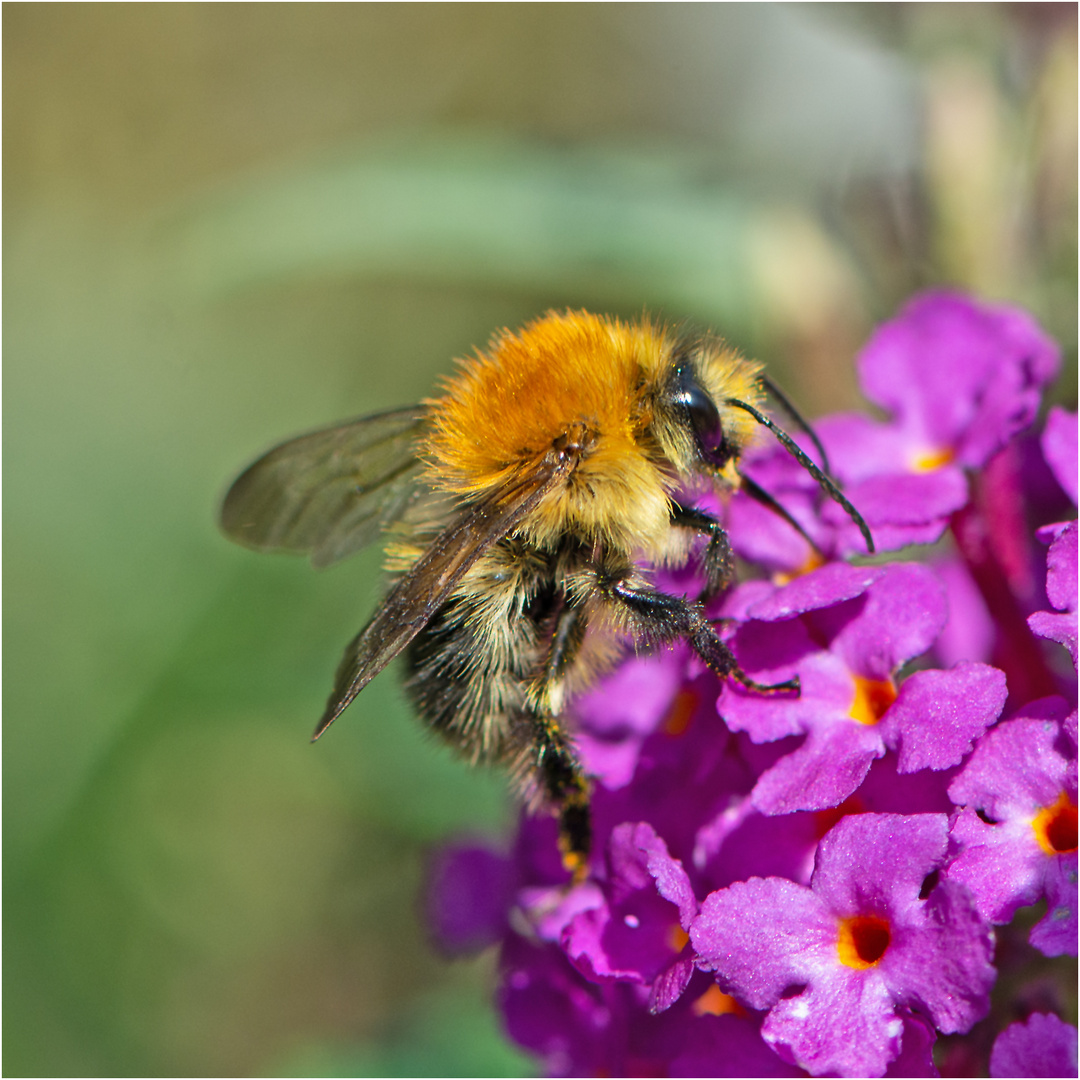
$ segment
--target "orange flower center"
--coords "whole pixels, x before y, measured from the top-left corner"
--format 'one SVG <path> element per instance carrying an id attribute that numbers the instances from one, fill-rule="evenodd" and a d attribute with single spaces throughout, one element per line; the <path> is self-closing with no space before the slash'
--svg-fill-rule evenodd
<path id="1" fill-rule="evenodd" d="M 851 917 L 841 921 L 838 939 L 839 958 L 844 965 L 856 969 L 865 969 L 876 965 L 888 948 L 891 938 L 890 927 L 886 920 L 877 916 L 865 915 Z"/>
<path id="2" fill-rule="evenodd" d="M 814 836 L 819 840 L 845 816 L 865 813 L 867 809 L 864 803 L 857 796 L 851 796 L 838 806 L 814 812 Z"/>
<path id="3" fill-rule="evenodd" d="M 1054 805 L 1043 808 L 1032 821 L 1032 826 L 1041 849 L 1048 855 L 1057 855 L 1076 851 L 1078 847 L 1078 826 L 1077 807 L 1071 803 L 1066 793 L 1062 792 Z"/>
<path id="4" fill-rule="evenodd" d="M 912 462 L 913 471 L 921 473 L 931 472 L 951 462 L 955 455 L 952 448 L 947 447 L 936 450 L 925 451 L 915 456 Z"/>
<path id="5" fill-rule="evenodd" d="M 821 554 L 815 551 L 811 551 L 802 565 L 794 571 L 778 572 L 773 575 L 774 584 L 780 586 L 788 584 L 800 577 L 811 572 L 825 564 L 825 559 Z"/>
<path id="6" fill-rule="evenodd" d="M 692 1010 L 696 1016 L 701 1016 L 707 1014 L 719 1016 L 729 1014 L 746 1017 L 747 1013 L 744 1007 L 740 1005 L 736 999 L 720 990 L 719 986 L 713 984 L 693 1003 Z"/>
<path id="7" fill-rule="evenodd" d="M 891 680 L 882 681 L 867 679 L 860 676 L 853 676 L 855 694 L 849 715 L 856 721 L 868 725 L 876 724 L 897 698 L 897 689 Z"/>
<path id="8" fill-rule="evenodd" d="M 688 933 L 684 930 L 680 924 L 676 923 L 669 929 L 667 937 L 667 942 L 670 948 L 675 952 L 681 952 L 690 939 Z"/>
<path id="9" fill-rule="evenodd" d="M 676 696 L 669 708 L 662 722 L 661 729 L 667 736 L 676 737 L 683 735 L 688 730 L 699 703 L 698 695 L 692 690 L 683 688 Z"/>

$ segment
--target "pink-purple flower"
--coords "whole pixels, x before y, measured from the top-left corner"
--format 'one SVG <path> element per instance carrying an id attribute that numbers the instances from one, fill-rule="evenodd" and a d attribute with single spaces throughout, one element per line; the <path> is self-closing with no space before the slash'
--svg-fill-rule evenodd
<path id="1" fill-rule="evenodd" d="M 896 318 L 877 329 L 858 360 L 859 382 L 868 399 L 892 414 L 897 425 L 909 435 L 912 452 L 926 461 L 945 458 L 967 468 L 978 468 L 1035 420 L 1043 388 L 1058 372 L 1061 351 L 1028 314 L 1017 308 L 985 303 L 959 293 L 926 292 L 911 300 Z"/>
<path id="2" fill-rule="evenodd" d="M 835 415 L 816 425 L 834 470 L 872 530 L 878 550 L 894 550 L 909 544 L 935 542 L 947 528 L 950 516 L 968 501 L 966 470 L 978 469 L 1035 419 L 1043 387 L 1058 373 L 1059 349 L 1027 314 L 1015 308 L 981 303 L 956 292 L 925 292 L 911 301 L 897 317 L 878 328 L 858 359 L 860 382 L 867 397 L 891 416 L 884 423 L 864 414 Z M 821 498 L 812 479 L 780 449 L 771 446 L 748 459 L 747 472 L 788 507 L 822 550 L 834 558 L 864 551 L 857 529 L 839 506 Z M 804 566 L 811 552 L 795 533 L 744 496 L 736 496 L 728 522 L 734 547 L 740 554 L 789 571 Z"/>
<path id="3" fill-rule="evenodd" d="M 1059 406 L 1054 406 L 1048 413 L 1045 427 L 1040 441 L 1043 455 L 1055 478 L 1075 507 L 1077 503 L 1078 481 L 1078 417 L 1076 412 L 1069 412 Z"/>
<path id="4" fill-rule="evenodd" d="M 730 729 L 747 732 L 757 742 L 804 734 L 806 740 L 761 775 L 753 791 L 754 805 L 770 815 L 837 806 L 860 786 L 872 763 L 890 748 L 898 751 L 901 772 L 957 765 L 979 735 L 997 718 L 1006 699 L 1002 674 L 987 665 L 964 663 L 949 671 L 918 671 L 897 688 L 896 675 L 902 665 L 928 649 L 945 623 L 944 589 L 931 570 L 921 564 L 899 563 L 883 568 L 863 568 L 851 588 L 852 567 L 832 563 L 753 603 L 732 642 L 745 670 L 761 683 L 781 682 L 797 675 L 802 689 L 797 699 L 753 694 L 729 682 L 724 688 L 717 706 Z"/>
<path id="5" fill-rule="evenodd" d="M 964 889 L 943 880 L 927 889 L 927 879 L 945 865 L 949 825 L 945 815 L 863 815 L 843 818 L 819 844 L 815 870 L 809 888 L 781 878 L 753 878 L 710 894 L 690 931 L 700 966 L 715 972 L 721 987 L 758 1010 L 770 1010 L 761 1031 L 765 1040 L 813 1074 L 881 1076 L 900 1051 L 905 1010 L 921 1011 L 944 1033 L 966 1030 L 986 1013 L 994 977 L 992 935 Z"/>
<path id="6" fill-rule="evenodd" d="M 991 1078 L 1071 1077 L 1076 1075 L 1078 1066 L 1077 1028 L 1062 1021 L 1054 1014 L 1034 1013 L 1026 1021 L 1012 1024 L 999 1035 L 991 1052 L 989 1066 Z"/>
<path id="7" fill-rule="evenodd" d="M 984 917 L 995 923 L 1008 923 L 1018 908 L 1046 898 L 1049 911 L 1031 933 L 1031 943 L 1048 955 L 1077 954 L 1077 797 L 1076 746 L 1064 728 L 1071 707 L 1061 698 L 1048 698 L 1033 702 L 986 734 L 949 789 L 950 798 L 962 809 L 952 825 L 952 840 L 957 853 L 949 864 L 948 877 L 968 887 Z"/>
<path id="8" fill-rule="evenodd" d="M 681 995 L 693 974 L 694 958 L 687 946 L 689 928 L 699 906 L 682 863 L 670 856 L 665 843 L 648 823 L 619 824 L 609 837 L 604 872 L 600 877 L 597 902 L 573 915 L 560 933 L 562 948 L 575 967 L 591 981 L 621 981 L 648 987 L 650 1011 L 659 1012 L 669 1008 Z"/>
<path id="9" fill-rule="evenodd" d="M 554 818 L 525 814 L 509 849 L 469 840 L 436 855 L 429 880 L 428 920 L 441 946 L 452 952 L 499 945 L 498 1005 L 508 1034 L 551 1075 L 760 1076 L 933 1076 L 959 1062 L 995 1076 L 1076 1075 L 1076 1029 L 1053 1014 L 1066 1009 L 1077 940 L 1077 529 L 1066 517 L 1076 500 L 1077 414 L 1052 408 L 1038 441 L 1024 433 L 1037 421 L 1043 389 L 1058 370 L 1060 353 L 1028 314 L 939 290 L 918 296 L 873 335 L 857 363 L 863 390 L 886 418 L 849 413 L 816 423 L 835 475 L 869 524 L 879 553 L 905 548 L 902 559 L 859 559 L 866 549 L 853 523 L 784 448 L 764 443 L 742 461 L 744 472 L 779 501 L 805 532 L 741 492 L 707 507 L 721 517 L 744 570 L 738 585 L 710 601 L 709 614 L 751 678 L 767 685 L 798 677 L 799 693 L 764 694 L 715 677 L 683 646 L 630 657 L 597 687 L 569 704 L 579 752 L 592 784 L 593 849 L 587 877 L 573 880 L 560 859 Z M 1021 1025 L 1004 1020 L 1030 1014 L 1018 949 L 1039 957 L 1038 1009 Z M 658 572 L 657 587 L 696 594 L 701 584 L 693 570 Z M 1013 1012 L 987 1009 L 1000 966 Z M 1043 903 L 1030 934 L 1015 930 L 1027 907 Z M 953 1040 L 934 1065 L 938 1036 Z"/>
<path id="10" fill-rule="evenodd" d="M 1060 527 L 1050 527 L 1042 532 L 1048 539 L 1052 537 L 1047 559 L 1046 591 L 1048 600 L 1055 611 L 1038 611 L 1028 617 L 1029 626 L 1036 635 L 1064 645 L 1069 651 L 1075 668 L 1077 661 L 1077 638 L 1078 538 L 1077 521 L 1072 521 Z"/>

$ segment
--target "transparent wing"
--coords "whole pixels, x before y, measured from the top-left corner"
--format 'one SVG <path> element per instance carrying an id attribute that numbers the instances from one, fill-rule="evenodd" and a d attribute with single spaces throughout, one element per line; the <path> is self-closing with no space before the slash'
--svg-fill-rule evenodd
<path id="1" fill-rule="evenodd" d="M 546 493 L 563 480 L 578 463 L 576 454 L 553 450 L 518 475 L 516 479 L 479 502 L 469 505 L 445 531 L 438 536 L 405 576 L 398 581 L 375 616 L 347 648 L 335 678 L 335 685 L 312 739 L 317 739 L 377 673 L 383 669 L 430 621 L 469 568 L 496 542 L 511 532 L 533 510 Z"/>
<path id="2" fill-rule="evenodd" d="M 227 492 L 220 513 L 221 526 L 233 540 L 257 550 L 309 553 L 314 566 L 324 567 L 352 553 L 376 539 L 384 527 L 400 518 L 422 492 L 417 484 L 422 466 L 416 457 L 416 444 L 427 416 L 424 406 L 416 406 L 362 418 L 300 436 L 273 448 L 244 471 Z"/>

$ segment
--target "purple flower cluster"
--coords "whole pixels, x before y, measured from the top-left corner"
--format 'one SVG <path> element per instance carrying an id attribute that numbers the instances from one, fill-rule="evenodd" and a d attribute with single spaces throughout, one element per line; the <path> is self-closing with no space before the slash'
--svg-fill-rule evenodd
<path id="1" fill-rule="evenodd" d="M 839 414 L 817 425 L 833 469 L 885 552 L 934 543 L 930 558 L 845 562 L 865 549 L 851 520 L 781 446 L 764 444 L 744 461 L 744 470 L 788 508 L 817 546 L 740 492 L 716 507 L 748 572 L 711 610 L 746 673 L 763 685 L 799 677 L 800 694 L 761 694 L 718 680 L 684 647 L 632 658 L 573 707 L 579 752 L 593 781 L 594 851 L 587 879 L 573 882 L 560 862 L 553 818 L 525 816 L 510 854 L 474 843 L 443 850 L 434 864 L 427 904 L 437 938 L 451 951 L 501 947 L 498 1001 L 510 1037 L 537 1054 L 552 1075 L 755 1076 L 933 1076 L 936 1037 L 963 1034 L 988 1015 L 995 979 L 995 930 L 1024 906 L 1046 903 L 1029 945 L 1053 958 L 1077 953 L 1077 525 L 1076 504 L 1077 417 L 1052 409 L 1038 443 L 1027 435 L 1059 362 L 1056 348 L 1024 312 L 939 292 L 922 295 L 876 332 L 858 361 L 862 388 L 886 419 Z M 1076 1028 L 1038 1011 L 1002 1032 L 989 1059 L 993 1075 L 1076 1075 Z M 693 571 L 657 575 L 663 588 L 696 591 Z"/>

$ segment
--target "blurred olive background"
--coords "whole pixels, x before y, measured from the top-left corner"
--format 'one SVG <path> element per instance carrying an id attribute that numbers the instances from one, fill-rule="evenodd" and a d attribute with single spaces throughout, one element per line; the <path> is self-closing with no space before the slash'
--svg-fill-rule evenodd
<path id="1" fill-rule="evenodd" d="M 380 595 L 377 550 L 317 575 L 304 561 L 258 556 L 231 546 L 215 530 L 216 503 L 232 474 L 270 443 L 307 428 L 421 399 L 458 354 L 551 307 L 588 307 L 631 316 L 645 309 L 715 328 L 760 358 L 810 415 L 858 403 L 850 362 L 869 329 L 917 287 L 947 281 L 1029 306 L 1067 349 L 1063 399 L 1075 398 L 1077 118 L 1076 5 L 8 4 L 4 6 L 5 384 L 4 1071 L 6 1075 L 528 1075 L 533 1064 L 505 1043 L 488 1003 L 495 959 L 444 960 L 428 944 L 419 905 L 426 852 L 454 834 L 506 835 L 514 817 L 499 777 L 470 773 L 418 731 L 391 672 L 378 679 L 316 748 L 307 743 L 340 654 Z"/>

